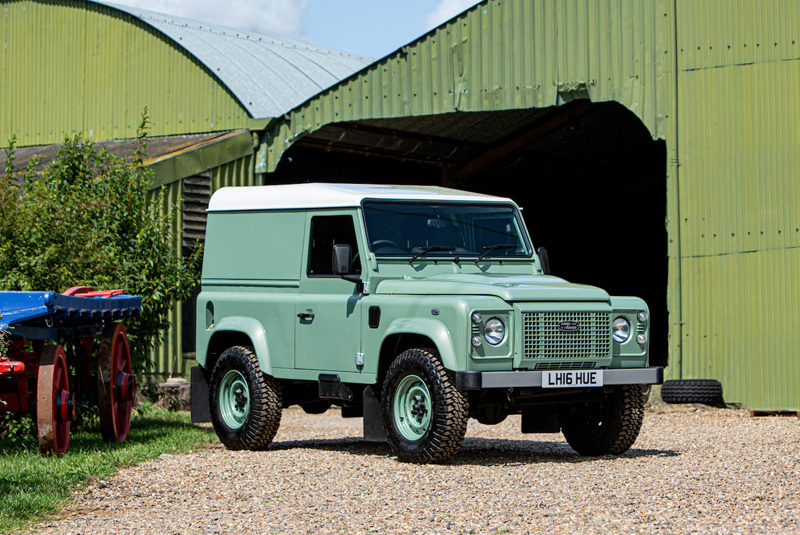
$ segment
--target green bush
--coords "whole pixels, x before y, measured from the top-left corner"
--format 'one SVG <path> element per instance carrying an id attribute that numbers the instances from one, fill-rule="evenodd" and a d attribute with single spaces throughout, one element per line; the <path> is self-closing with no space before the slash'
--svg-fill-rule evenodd
<path id="1" fill-rule="evenodd" d="M 134 368 L 141 372 L 147 368 L 147 356 L 169 324 L 168 313 L 176 302 L 186 300 L 198 282 L 198 247 L 193 257 L 183 258 L 176 249 L 172 225 L 177 209 L 161 214 L 163 191 L 151 192 L 152 172 L 144 167 L 146 140 L 144 130 L 147 120 L 145 111 L 134 155 L 127 159 L 117 157 L 80 135 L 66 139 L 56 158 L 38 172 L 34 161 L 26 170 L 16 170 L 13 165 L 14 139 L 6 152 L 8 160 L 7 171 L 0 181 L 0 290 L 42 290 L 62 292 L 75 285 L 106 289 L 122 288 L 142 298 L 142 314 L 126 321 Z"/>

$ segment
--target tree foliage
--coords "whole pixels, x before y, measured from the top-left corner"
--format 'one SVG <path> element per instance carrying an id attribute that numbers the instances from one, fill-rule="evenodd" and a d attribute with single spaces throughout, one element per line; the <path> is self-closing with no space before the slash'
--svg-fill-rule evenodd
<path id="1" fill-rule="evenodd" d="M 38 172 L 34 161 L 23 171 L 13 167 L 13 139 L 7 152 L 7 171 L 0 181 L 0 290 L 47 290 L 62 292 L 73 286 L 89 286 L 99 289 L 121 288 L 142 298 L 143 310 L 140 315 L 126 321 L 135 368 L 145 369 L 147 355 L 169 325 L 168 313 L 176 301 L 187 299 L 197 283 L 197 251 L 193 257 L 183 258 L 175 248 L 175 237 L 172 229 L 176 210 L 162 211 L 164 191 L 150 192 L 152 172 L 144 167 L 146 140 L 144 129 L 148 120 L 144 114 L 134 155 L 127 159 L 114 156 L 104 148 L 97 149 L 92 141 L 78 135 L 66 139 L 56 158 Z"/>

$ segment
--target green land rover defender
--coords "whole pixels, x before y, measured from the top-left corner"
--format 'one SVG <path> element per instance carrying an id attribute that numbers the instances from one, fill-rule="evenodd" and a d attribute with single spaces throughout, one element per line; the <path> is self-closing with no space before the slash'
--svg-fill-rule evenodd
<path id="1" fill-rule="evenodd" d="M 621 454 L 629 449 L 637 438 L 643 418 L 643 385 L 661 384 L 664 370 L 648 365 L 649 316 L 646 303 L 638 298 L 609 296 L 603 289 L 570 283 L 549 274 L 545 250 L 535 251 L 516 203 L 508 199 L 437 187 L 326 184 L 223 188 L 214 194 L 209 205 L 201 290 L 197 304 L 197 359 L 200 366 L 192 370 L 193 421 L 211 421 L 222 443 L 230 449 L 264 449 L 273 441 L 284 408 L 296 404 L 313 415 L 339 405 L 343 417 L 363 417 L 366 440 L 387 440 L 401 461 L 445 462 L 459 452 L 470 416 L 485 424 L 499 424 L 510 414 L 521 414 L 521 433 L 561 432 L 574 450 L 585 455 Z"/>

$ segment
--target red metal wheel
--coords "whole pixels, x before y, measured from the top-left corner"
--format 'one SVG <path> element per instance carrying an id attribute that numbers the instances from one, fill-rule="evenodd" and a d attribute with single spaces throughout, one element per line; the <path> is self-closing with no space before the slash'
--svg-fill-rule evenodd
<path id="1" fill-rule="evenodd" d="M 61 345 L 48 345 L 42 349 L 38 377 L 37 400 L 37 427 L 40 451 L 45 455 L 53 454 L 61 457 L 68 451 L 70 432 L 70 423 L 75 417 L 74 395 L 69 391 L 68 373 L 64 351 Z"/>
<path id="2" fill-rule="evenodd" d="M 98 403 L 102 436 L 106 442 L 125 441 L 129 434 L 132 403 L 135 392 L 135 379 L 132 374 L 130 354 L 127 337 L 124 327 L 121 323 L 107 325 L 103 330 L 98 357 Z"/>

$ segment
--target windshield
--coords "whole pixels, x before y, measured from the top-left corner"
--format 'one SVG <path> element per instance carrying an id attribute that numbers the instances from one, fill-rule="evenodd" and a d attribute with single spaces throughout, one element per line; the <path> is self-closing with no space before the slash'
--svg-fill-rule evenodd
<path id="1" fill-rule="evenodd" d="M 434 204 L 403 202 L 386 202 L 368 201 L 362 204 L 370 247 L 377 256 L 411 256 L 415 259 L 421 257 L 447 256 L 454 257 L 472 256 L 484 258 L 503 257 L 531 257 L 530 246 L 516 207 L 506 204 L 485 204 L 444 203 Z"/>

